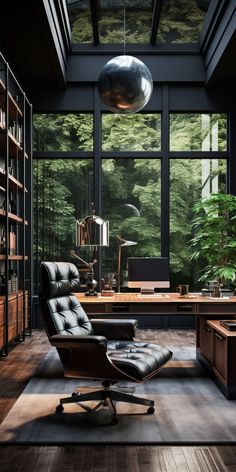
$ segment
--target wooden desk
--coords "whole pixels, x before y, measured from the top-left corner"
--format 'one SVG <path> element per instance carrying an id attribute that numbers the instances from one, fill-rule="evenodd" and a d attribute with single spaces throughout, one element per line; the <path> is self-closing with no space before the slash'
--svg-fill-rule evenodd
<path id="1" fill-rule="evenodd" d="M 112 297 L 87 297 L 78 292 L 76 295 L 90 318 L 103 318 L 106 316 L 114 318 L 133 318 L 138 319 L 140 327 L 157 328 L 183 328 L 196 327 L 196 344 L 197 358 L 206 366 L 220 388 L 227 398 L 236 398 L 236 376 L 234 366 L 234 361 L 236 354 L 236 333 L 233 333 L 221 327 L 219 320 L 224 319 L 231 318 L 236 315 L 236 297 L 224 298 L 219 299 L 201 296 L 197 294 L 191 294 L 187 298 L 181 297 L 176 293 L 165 294 L 157 296 L 144 296 L 140 297 L 139 294 L 131 293 L 116 294 Z"/>
<path id="2" fill-rule="evenodd" d="M 196 319 L 196 315 L 218 319 L 236 314 L 236 297 L 224 298 L 219 299 L 207 297 L 203 297 L 198 294 L 190 294 L 189 297 L 180 297 L 178 293 L 158 294 L 155 296 L 145 296 L 135 293 L 124 293 L 116 294 L 111 297 L 104 297 L 100 296 L 94 297 L 87 297 L 81 293 L 77 293 L 76 295 L 89 317 L 102 317 L 105 315 L 116 318 L 123 317 L 127 318 L 134 317 L 138 319 L 140 327 L 157 328 L 190 328 L 195 326 Z"/>

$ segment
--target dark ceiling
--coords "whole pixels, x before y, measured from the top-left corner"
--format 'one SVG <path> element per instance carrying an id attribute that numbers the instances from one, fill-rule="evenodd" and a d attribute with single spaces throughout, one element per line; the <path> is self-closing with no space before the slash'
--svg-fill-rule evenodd
<path id="1" fill-rule="evenodd" d="M 55 50 L 51 36 L 47 16 L 42 2 L 32 0 L 26 4 L 25 9 L 22 5 L 22 2 L 14 2 L 14 13 L 12 13 L 12 2 L 5 2 L 5 6 L 1 11 L 0 46 L 1 51 L 11 66 L 20 83 L 24 84 L 25 89 L 29 85 L 41 86 L 43 85 L 52 86 L 59 83 L 57 60 L 55 54 Z"/>
<path id="2" fill-rule="evenodd" d="M 7 2 L 1 12 L 0 45 L 0 49 L 18 78 L 26 90 L 33 87 L 62 87 L 66 85 L 63 81 L 62 67 L 60 65 L 58 59 L 58 52 L 55 46 L 50 24 L 45 9 L 44 2 L 39 0 L 33 0 L 29 2 L 20 2 L 14 2 L 14 13 L 12 13 L 12 4 Z M 236 33 L 234 33 L 227 46 L 223 51 L 214 73 L 213 80 L 209 81 L 209 85 L 223 82 L 235 82 L 236 78 Z M 94 45 L 95 53 L 96 55 L 96 45 Z"/>

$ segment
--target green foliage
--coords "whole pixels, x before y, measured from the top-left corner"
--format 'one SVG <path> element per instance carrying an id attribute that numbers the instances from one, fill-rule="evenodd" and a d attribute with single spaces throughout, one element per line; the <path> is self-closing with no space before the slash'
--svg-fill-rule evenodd
<path id="1" fill-rule="evenodd" d="M 204 258 L 206 262 L 202 275 L 199 280 L 204 281 L 212 279 L 216 279 L 223 285 L 230 282 L 235 283 L 236 263 L 236 197 L 232 195 L 222 194 L 213 194 L 208 198 L 204 199 L 195 205 L 193 210 L 195 215 L 192 225 L 194 232 L 194 236 L 191 241 L 192 257 L 193 260 L 199 260 L 199 258 Z"/>
<path id="2" fill-rule="evenodd" d="M 116 236 L 120 235 L 125 239 L 131 240 L 137 242 L 137 246 L 128 247 L 124 248 L 125 256 L 122 261 L 124 270 L 126 263 L 128 255 L 137 255 L 154 256 L 160 255 L 160 161 L 155 159 L 103 159 L 103 216 L 110 221 L 110 247 L 104 253 L 105 264 L 112 272 L 116 266 L 116 258 L 117 254 L 116 241 Z M 132 208 L 125 212 L 123 207 L 126 204 L 133 205 L 139 212 L 141 216 L 137 216 L 132 213 Z"/>
<path id="3" fill-rule="evenodd" d="M 227 119 L 225 114 L 170 114 L 170 149 L 173 151 L 203 151 L 201 150 L 210 151 L 227 151 L 227 145 L 226 141 L 227 137 Z M 203 124 L 204 122 L 210 125 Z"/>
<path id="4" fill-rule="evenodd" d="M 75 243 L 75 220 L 81 217 L 82 206 L 88 198 L 87 193 L 88 191 L 86 177 L 91 169 L 91 161 L 67 160 L 46 160 L 42 161 L 35 161 L 34 170 L 34 180 L 36 189 L 34 206 L 36 226 L 35 224 L 34 251 L 39 261 L 47 259 L 53 260 L 60 259 L 58 260 L 68 259 L 68 255 Z M 85 206 L 84 215 L 88 209 Z"/>
<path id="5" fill-rule="evenodd" d="M 40 151 L 75 151 L 84 150 L 89 151 L 93 149 L 93 114 L 35 114 L 33 119 L 34 129 L 34 134 L 35 150 Z"/>
<path id="6" fill-rule="evenodd" d="M 71 39 L 72 43 L 76 44 L 77 43 L 93 43 L 93 32 L 92 28 L 91 15 L 89 11 L 89 10 L 82 11 L 80 10 L 77 14 L 71 15 L 70 14 L 71 28 L 72 26 Z"/>
<path id="7" fill-rule="evenodd" d="M 161 210 L 161 160 L 155 158 L 133 159 L 132 157 L 111 159 L 107 151 L 108 158 L 102 160 L 102 216 L 110 221 L 110 247 L 103 250 L 102 255 L 107 270 L 114 271 L 117 265 L 116 235 L 120 234 L 123 238 L 138 242 L 137 246 L 124 247 L 123 271 L 128 255 L 160 256 Z M 68 254 L 75 244 L 75 220 L 84 217 L 90 212 L 93 199 L 93 159 L 54 159 L 36 161 L 34 171 L 35 193 L 35 251 L 37 259 L 49 258 L 68 259 Z M 221 193 L 225 192 L 226 160 L 202 160 L 199 152 L 199 159 L 170 159 L 170 257 L 172 277 L 187 283 L 193 279 L 196 262 L 190 260 L 192 251 L 188 244 L 193 235 L 191 223 L 193 216 L 191 208 L 201 197 L 203 192 L 212 192 L 215 180 Z M 131 150 L 146 151 L 161 150 L 161 118 L 159 114 L 140 114 L 130 116 L 111 114 L 104 115 L 102 124 L 103 136 L 103 150 L 127 151 Z M 91 114 L 35 115 L 34 121 L 35 127 L 36 149 L 42 151 L 90 149 L 93 131 Z M 172 124 L 171 131 L 179 141 L 178 131 L 188 127 L 189 123 L 185 119 L 182 123 L 180 113 Z M 132 211 L 132 205 L 140 213 L 140 217 Z M 196 117 L 189 125 L 195 127 Z M 208 166 L 206 172 L 202 167 L 206 162 Z M 193 137 L 187 142 L 192 143 Z"/>
<path id="8" fill-rule="evenodd" d="M 102 149 L 105 151 L 145 151 L 149 150 L 153 151 L 157 151 L 161 149 L 161 115 L 155 114 L 138 114 L 130 115 L 108 114 L 104 114 L 102 118 L 102 127 L 103 131 L 102 138 Z"/>
<path id="9" fill-rule="evenodd" d="M 205 15 L 205 11 L 200 9 L 196 0 L 176 0 L 173 2 L 164 2 L 159 25 L 157 43 L 194 43 L 198 41 L 198 36 L 202 26 Z M 129 0 L 126 6 L 126 42 L 133 44 L 149 44 L 152 21 L 152 3 L 149 1 L 141 2 Z M 112 7 L 101 7 L 99 13 L 100 13 L 98 22 L 100 39 L 100 43 L 118 43 L 122 44 L 124 39 L 124 15 L 123 2 L 112 2 Z M 72 32 L 72 43 L 92 43 L 93 41 L 90 10 L 79 4 L 77 8 L 69 4 L 69 14 Z"/>
<path id="10" fill-rule="evenodd" d="M 196 0 L 176 0 L 173 2 L 164 2 L 158 30 L 157 42 L 164 43 L 168 42 L 175 43 L 194 43 L 198 41 L 198 36 L 202 26 L 205 14 L 205 12 L 198 7 Z"/>

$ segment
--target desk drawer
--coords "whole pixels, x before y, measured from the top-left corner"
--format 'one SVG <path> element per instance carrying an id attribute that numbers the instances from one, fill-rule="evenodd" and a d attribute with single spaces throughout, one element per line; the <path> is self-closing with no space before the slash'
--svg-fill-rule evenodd
<path id="1" fill-rule="evenodd" d="M 110 304 L 98 303 L 82 303 L 82 306 L 86 314 L 99 313 L 104 313 L 109 312 L 111 311 Z"/>
<path id="2" fill-rule="evenodd" d="M 199 345 L 201 352 L 207 360 L 211 363 L 212 363 L 212 347 L 213 335 L 213 331 L 212 327 L 209 326 L 206 319 L 202 318 L 200 318 L 199 323 L 200 324 L 199 329 L 200 327 L 199 336 Z"/>
<path id="3" fill-rule="evenodd" d="M 214 330 L 213 333 L 213 366 L 216 371 L 217 374 L 218 372 L 222 378 L 226 381 L 227 381 L 227 337 L 218 332 Z"/>
<path id="4" fill-rule="evenodd" d="M 129 311 L 135 313 L 141 313 L 145 314 L 146 313 L 169 314 L 178 314 L 178 315 L 182 313 L 194 313 L 194 308 L 192 303 L 176 303 L 172 302 L 168 303 L 160 303 L 162 302 L 154 303 L 147 303 L 144 302 L 140 303 L 130 303 L 129 306 Z"/>
<path id="5" fill-rule="evenodd" d="M 199 314 L 211 314 L 215 315 L 220 314 L 235 314 L 236 310 L 236 305 L 235 303 L 219 302 L 212 302 L 206 303 L 202 302 L 204 303 L 199 303 Z"/>

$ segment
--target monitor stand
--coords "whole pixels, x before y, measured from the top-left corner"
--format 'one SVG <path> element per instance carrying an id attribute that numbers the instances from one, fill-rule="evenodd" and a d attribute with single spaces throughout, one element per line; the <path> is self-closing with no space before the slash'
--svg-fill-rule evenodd
<path id="1" fill-rule="evenodd" d="M 138 299 L 139 298 L 150 297 L 165 298 L 169 298 L 169 295 L 164 293 L 156 293 L 154 289 L 155 288 L 141 288 L 140 294 L 137 294 Z"/>
<path id="2" fill-rule="evenodd" d="M 144 295 L 154 295 L 155 291 L 154 288 L 141 288 L 141 294 Z"/>

